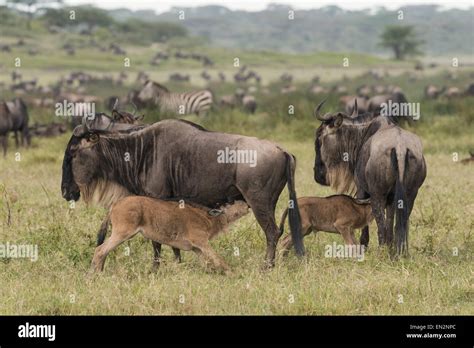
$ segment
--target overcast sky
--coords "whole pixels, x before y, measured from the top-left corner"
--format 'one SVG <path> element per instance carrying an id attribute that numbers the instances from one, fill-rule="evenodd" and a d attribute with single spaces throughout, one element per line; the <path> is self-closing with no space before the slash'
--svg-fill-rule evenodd
<path id="1" fill-rule="evenodd" d="M 445 8 L 461 8 L 465 9 L 474 6 L 474 0 L 393 0 L 389 1 L 371 0 L 267 0 L 175 0 L 104 0 L 100 1 L 80 0 L 63 0 L 68 4 L 72 5 L 83 4 L 94 4 L 99 7 L 110 9 L 117 8 L 127 8 L 135 10 L 140 9 L 152 9 L 159 13 L 169 10 L 172 7 L 191 7 L 209 5 L 221 5 L 233 9 L 238 9 L 252 11 L 258 11 L 264 9 L 270 3 L 278 3 L 291 5 L 295 9 L 305 9 L 318 8 L 329 5 L 336 5 L 345 9 L 372 9 L 379 6 L 383 6 L 389 9 L 394 9 L 404 5 L 427 4 L 437 4 Z"/>

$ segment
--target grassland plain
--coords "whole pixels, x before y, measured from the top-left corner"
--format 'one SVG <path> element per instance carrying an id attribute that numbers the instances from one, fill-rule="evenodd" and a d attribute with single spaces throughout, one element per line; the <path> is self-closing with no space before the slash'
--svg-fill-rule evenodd
<path id="1" fill-rule="evenodd" d="M 184 253 L 184 263 L 175 263 L 169 248 L 165 247 L 163 264 L 157 273 L 151 273 L 152 245 L 140 236 L 122 245 L 108 257 L 105 272 L 99 276 L 87 275 L 95 244 L 95 236 L 104 213 L 102 208 L 86 207 L 81 201 L 73 208 L 61 198 L 60 189 L 62 155 L 70 134 L 54 139 L 34 139 L 32 150 L 20 150 L 21 160 L 16 162 L 13 150 L 0 163 L 0 218 L 1 224 L 0 241 L 21 244 L 38 244 L 40 258 L 35 262 L 25 259 L 0 259 L 0 314 L 317 314 L 474 314 L 473 270 L 472 266 L 474 198 L 474 176 L 472 168 L 453 161 L 453 152 L 459 151 L 459 158 L 466 157 L 468 148 L 473 146 L 473 126 L 464 123 L 460 116 L 437 117 L 419 129 L 412 129 L 423 137 L 429 173 L 417 199 L 410 223 L 410 258 L 392 261 L 385 250 L 377 248 L 375 225 L 371 225 L 371 245 L 363 261 L 325 257 L 325 245 L 343 242 L 340 236 L 324 233 L 308 236 L 305 240 L 308 255 L 300 261 L 292 253 L 288 258 L 278 257 L 276 268 L 269 272 L 262 269 L 265 244 L 264 235 L 251 213 L 237 222 L 228 233 L 217 238 L 212 244 L 231 266 L 236 275 L 227 277 L 206 270 L 193 253 Z M 296 188 L 299 196 L 310 195 L 324 196 L 332 193 L 329 189 L 316 184 L 313 179 L 314 148 L 311 137 L 292 137 L 277 128 L 265 134 L 267 138 L 277 141 L 297 156 Z M 288 197 L 285 189 L 277 206 L 277 220 L 281 215 Z M 257 128 L 248 127 L 243 133 L 261 135 Z M 218 123 L 215 128 L 226 127 Z"/>

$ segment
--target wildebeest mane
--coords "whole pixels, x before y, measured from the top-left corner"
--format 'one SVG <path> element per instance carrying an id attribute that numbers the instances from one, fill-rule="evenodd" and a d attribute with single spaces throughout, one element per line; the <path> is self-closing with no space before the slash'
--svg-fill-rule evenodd
<path id="1" fill-rule="evenodd" d="M 207 132 L 211 132 L 202 126 L 191 121 L 190 121 L 183 119 L 178 119 L 178 121 L 185 123 L 192 126 L 197 129 L 203 131 Z"/>

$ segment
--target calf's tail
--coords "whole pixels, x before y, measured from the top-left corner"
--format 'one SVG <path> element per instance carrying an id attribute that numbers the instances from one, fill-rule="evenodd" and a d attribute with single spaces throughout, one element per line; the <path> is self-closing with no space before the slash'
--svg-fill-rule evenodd
<path id="1" fill-rule="evenodd" d="M 279 228 L 281 234 L 285 233 L 284 232 L 284 226 L 286 218 L 288 214 L 288 207 L 284 212 L 281 218 L 281 220 Z"/>

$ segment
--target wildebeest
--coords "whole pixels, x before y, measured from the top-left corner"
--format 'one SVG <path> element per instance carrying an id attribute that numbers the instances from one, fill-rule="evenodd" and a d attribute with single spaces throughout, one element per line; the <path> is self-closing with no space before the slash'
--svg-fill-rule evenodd
<path id="1" fill-rule="evenodd" d="M 368 100 L 367 108 L 368 112 L 374 113 L 376 115 L 380 115 L 380 114 L 383 104 L 387 104 L 390 101 L 395 104 L 406 103 L 408 102 L 405 96 L 402 92 L 395 92 L 395 93 L 383 95 L 378 95 L 374 96 Z"/>
<path id="2" fill-rule="evenodd" d="M 17 97 L 11 101 L 6 102 L 6 105 L 11 118 L 12 124 L 11 131 L 14 132 L 16 146 L 17 148 L 20 144 L 18 137 L 18 132 L 20 132 L 21 138 L 21 146 L 30 146 L 30 137 L 28 124 L 29 120 L 29 117 L 26 105 L 22 99 Z"/>
<path id="3" fill-rule="evenodd" d="M 284 186 L 288 185 L 290 200 L 295 203 L 289 214 L 290 225 L 297 255 L 304 255 L 304 248 L 300 229 L 299 212 L 296 200 L 294 175 L 296 162 L 294 156 L 270 141 L 240 135 L 220 133 L 209 131 L 198 125 L 187 121 L 169 119 L 125 133 L 108 133 L 98 129 L 91 129 L 86 123 L 75 129 L 65 151 L 61 189 L 63 197 L 67 200 L 78 200 L 81 195 L 85 202 L 96 202 L 108 207 L 120 198 L 129 194 L 149 196 L 155 198 L 176 198 L 210 207 L 238 200 L 245 200 L 251 208 L 258 222 L 265 233 L 267 242 L 266 259 L 268 265 L 274 265 L 276 247 L 280 233 L 275 221 L 275 207 Z M 129 154 L 129 161 L 124 160 L 125 154 Z"/>
<path id="4" fill-rule="evenodd" d="M 106 219 L 112 223 L 112 232 L 110 238 L 96 248 L 92 263 L 93 270 L 102 272 L 107 254 L 123 242 L 130 239 L 138 233 L 142 233 L 144 237 L 161 244 L 169 245 L 180 250 L 194 251 L 200 255 L 206 262 L 210 262 L 215 269 L 230 274 L 230 269 L 226 263 L 209 245 L 209 241 L 226 229 L 228 225 L 248 213 L 248 205 L 242 201 L 236 201 L 233 205 L 228 204 L 217 210 L 212 210 L 186 205 L 180 206 L 179 202 L 159 200 L 142 196 L 128 196 L 115 203 Z M 101 226 L 108 226 L 106 220 Z M 103 235 L 107 231 L 101 231 Z"/>
<path id="5" fill-rule="evenodd" d="M 353 114 L 353 112 L 355 108 L 355 104 L 357 101 L 357 109 L 359 114 L 367 113 L 368 109 L 368 100 L 366 97 L 348 96 L 341 96 L 339 99 L 340 103 L 344 105 L 345 110 L 347 114 Z"/>
<path id="6" fill-rule="evenodd" d="M 3 149 L 3 153 L 5 157 L 6 155 L 8 144 L 8 134 L 9 132 L 12 128 L 13 122 L 8 109 L 6 102 L 2 101 L 0 101 L 0 141 Z"/>
<path id="7" fill-rule="evenodd" d="M 142 104 L 154 105 L 158 106 L 161 112 L 168 112 L 182 115 L 194 113 L 198 115 L 204 115 L 211 108 L 213 101 L 213 96 L 211 91 L 207 90 L 203 90 L 184 93 L 172 93 L 164 86 L 153 81 L 147 81 L 139 93 L 138 98 Z"/>
<path id="8" fill-rule="evenodd" d="M 422 151 L 422 144 L 418 136 L 397 126 L 387 117 L 375 116 L 369 113 L 358 116 L 357 108 L 351 116 L 342 113 L 319 115 L 324 101 L 315 110 L 315 116 L 322 122 L 316 132 L 315 148 L 316 154 L 314 169 L 315 182 L 333 187 L 338 193 L 349 192 L 356 186 L 358 199 L 370 198 L 373 212 L 378 228 L 379 245 L 393 245 L 393 223 L 396 215 L 395 234 L 396 253 L 408 252 L 408 232 L 409 218 L 419 189 L 423 183 L 426 176 L 426 166 Z M 361 243 L 368 244 L 368 227 L 362 232 Z"/>
<path id="9" fill-rule="evenodd" d="M 429 99 L 436 99 L 445 91 L 433 85 L 427 85 L 424 90 L 425 97 Z"/>
<path id="10" fill-rule="evenodd" d="M 474 162 L 474 151 L 470 151 L 469 153 L 470 157 L 466 158 L 461 160 L 460 163 L 465 164 L 469 164 Z"/>
<path id="11" fill-rule="evenodd" d="M 357 244 L 354 235 L 354 230 L 366 227 L 373 219 L 372 211 L 369 200 L 358 200 L 346 195 L 334 195 L 327 197 L 302 197 L 298 198 L 298 205 L 300 210 L 302 230 L 303 237 L 313 232 L 323 231 L 337 233 L 341 234 L 346 244 L 351 245 Z M 292 245 L 291 235 L 287 235 L 282 241 L 282 247 L 285 254 L 288 252 Z M 283 235 L 285 221 L 288 213 L 288 209 L 286 209 L 282 216 L 280 224 L 280 230 Z"/>

